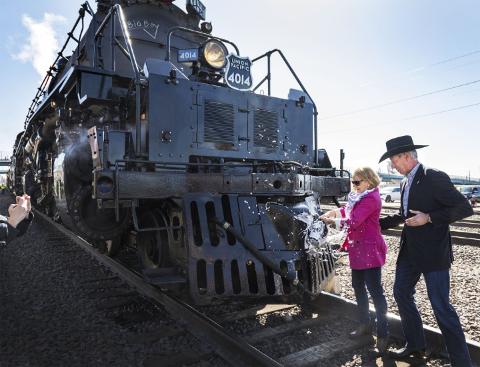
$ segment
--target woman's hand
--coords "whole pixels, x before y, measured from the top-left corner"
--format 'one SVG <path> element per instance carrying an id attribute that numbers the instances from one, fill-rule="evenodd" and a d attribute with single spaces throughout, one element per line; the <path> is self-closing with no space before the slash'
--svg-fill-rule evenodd
<path id="1" fill-rule="evenodd" d="M 321 216 L 319 217 L 322 218 L 336 218 L 337 216 L 337 211 L 335 210 L 331 210 L 329 211 L 328 211 Z"/>
<path id="2" fill-rule="evenodd" d="M 337 210 L 331 210 L 329 211 L 328 211 L 321 216 L 320 215 L 320 220 L 321 220 L 326 224 L 332 226 L 336 225 L 334 220 L 337 216 Z"/>
<path id="3" fill-rule="evenodd" d="M 335 228 L 336 226 L 335 219 L 330 218 L 325 216 L 321 216 L 320 219 L 321 220 L 327 225 L 332 228 Z"/>
<path id="4" fill-rule="evenodd" d="M 322 215 L 321 217 L 320 215 L 320 220 L 322 220 L 325 224 L 330 225 L 334 224 L 335 222 L 334 220 L 330 218 L 325 216 L 326 215 Z"/>

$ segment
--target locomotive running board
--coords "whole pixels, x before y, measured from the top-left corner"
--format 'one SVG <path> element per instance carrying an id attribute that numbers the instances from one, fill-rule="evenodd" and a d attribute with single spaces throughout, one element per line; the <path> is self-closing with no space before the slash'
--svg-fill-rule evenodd
<path id="1" fill-rule="evenodd" d="M 257 203 L 255 196 L 219 195 L 207 193 L 192 193 L 184 196 L 184 207 L 186 239 L 188 250 L 188 274 L 190 294 L 193 300 L 199 304 L 208 303 L 215 299 L 239 297 L 286 296 L 296 294 L 295 287 L 287 280 L 274 273 L 241 245 L 232 235 L 217 227 L 212 219 L 216 217 L 229 222 L 264 253 L 290 273 L 297 274 L 298 278 L 303 281 L 310 291 L 317 295 L 334 276 L 334 260 L 331 254 L 304 257 L 301 251 L 286 250 L 282 239 L 263 209 L 264 205 Z"/>

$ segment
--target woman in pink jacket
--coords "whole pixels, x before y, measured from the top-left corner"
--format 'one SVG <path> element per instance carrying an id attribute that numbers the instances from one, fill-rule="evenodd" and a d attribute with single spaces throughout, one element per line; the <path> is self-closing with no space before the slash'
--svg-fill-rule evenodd
<path id="1" fill-rule="evenodd" d="M 325 213 L 320 219 L 329 224 L 335 224 L 337 228 L 344 228 L 347 232 L 347 236 L 342 248 L 348 250 L 350 265 L 352 272 L 352 284 L 358 306 L 358 313 L 360 326 L 349 335 L 353 338 L 371 333 L 367 288 L 372 298 L 376 309 L 377 328 L 377 349 L 382 355 L 386 351 L 388 344 L 387 304 L 381 281 L 381 267 L 385 264 L 387 248 L 380 231 L 379 218 L 382 204 L 378 188 L 380 180 L 377 174 L 369 167 L 362 167 L 354 171 L 352 180 L 353 190 L 348 196 L 348 202 L 345 207 Z"/>

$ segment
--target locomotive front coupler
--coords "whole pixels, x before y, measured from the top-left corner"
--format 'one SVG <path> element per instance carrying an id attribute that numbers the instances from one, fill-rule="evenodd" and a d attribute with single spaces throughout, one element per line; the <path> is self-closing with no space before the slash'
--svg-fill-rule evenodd
<path id="1" fill-rule="evenodd" d="M 211 220 L 217 225 L 233 235 L 244 247 L 248 250 L 261 262 L 275 273 L 288 280 L 292 282 L 296 287 L 300 294 L 306 293 L 311 295 L 311 292 L 307 289 L 303 285 L 294 274 L 290 273 L 284 269 L 281 269 L 281 267 L 267 256 L 258 250 L 256 246 L 235 229 L 234 229 L 232 225 L 226 221 L 221 221 L 216 217 Z"/>

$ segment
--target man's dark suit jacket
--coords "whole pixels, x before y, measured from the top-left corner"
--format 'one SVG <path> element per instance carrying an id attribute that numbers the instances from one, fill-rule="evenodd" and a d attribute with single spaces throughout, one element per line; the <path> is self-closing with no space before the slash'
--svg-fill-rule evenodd
<path id="1" fill-rule="evenodd" d="M 398 259 L 405 257 L 422 273 L 449 269 L 453 259 L 449 224 L 473 214 L 473 210 L 467 200 L 453 185 L 448 175 L 443 172 L 420 165 L 415 175 L 410 188 L 408 202 L 408 215 L 404 216 L 402 200 L 399 213 L 379 219 L 382 230 L 395 227 L 404 222 L 405 217 L 411 217 L 415 215 L 409 210 L 417 210 L 430 215 L 431 223 L 415 227 L 404 226 L 402 232 Z M 405 178 L 401 185 L 401 197 L 403 198 L 406 181 Z"/>

